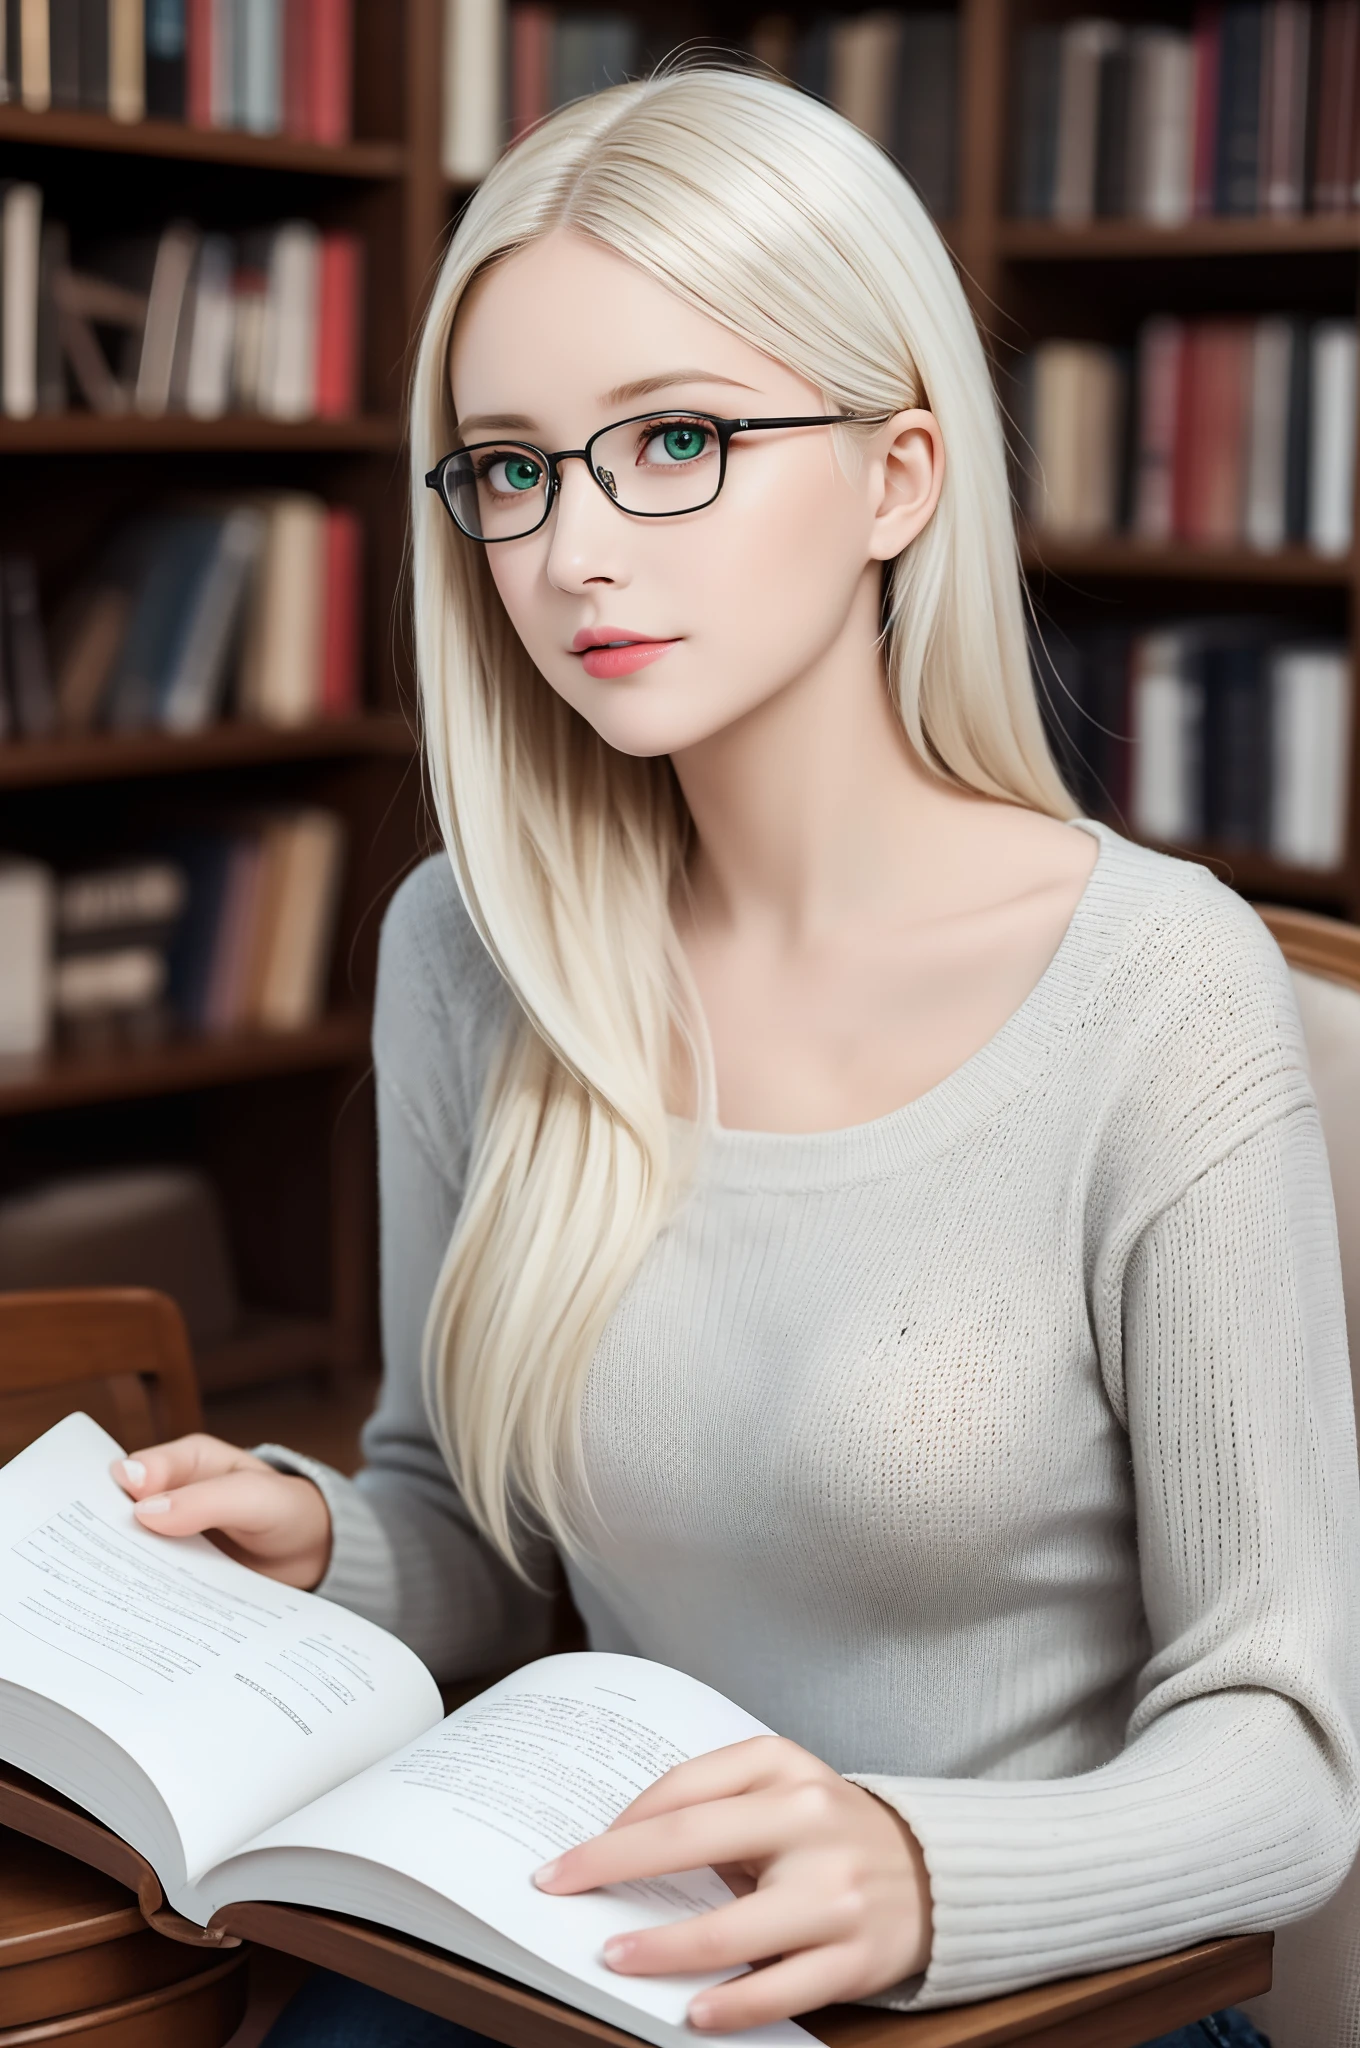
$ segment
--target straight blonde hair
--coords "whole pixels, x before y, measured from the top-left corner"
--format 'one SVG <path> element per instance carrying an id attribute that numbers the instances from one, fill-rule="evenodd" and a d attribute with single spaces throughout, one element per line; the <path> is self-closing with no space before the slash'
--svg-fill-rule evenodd
<path id="1" fill-rule="evenodd" d="M 478 1525 L 512 1564 L 526 1523 L 569 1547 L 580 1538 L 584 1492 L 578 1421 L 583 1380 L 605 1323 L 684 1184 L 687 1157 L 675 1148 L 665 1089 L 679 1048 L 692 1073 L 700 1133 L 713 1108 L 703 1036 L 670 916 L 672 891 L 683 872 L 690 821 L 669 762 L 614 753 L 536 672 L 503 611 L 482 549 L 459 535 L 422 478 L 458 440 L 448 364 L 452 331 L 463 293 L 488 266 L 561 227 L 593 238 L 821 389 L 828 409 L 880 414 L 927 404 L 939 420 L 948 458 L 935 516 L 886 577 L 885 674 L 902 729 L 923 761 L 952 784 L 1066 819 L 1076 813 L 1046 744 L 1029 665 L 1001 420 L 983 347 L 950 257 L 913 189 L 878 148 L 828 107 L 766 77 L 704 64 L 603 91 L 550 117 L 501 159 L 468 205 L 449 246 L 422 332 L 411 403 L 415 634 L 424 740 L 438 822 L 467 911 L 515 999 L 514 1019 L 487 1084 L 464 1199 L 425 1324 L 426 1399 L 451 1470 Z"/>

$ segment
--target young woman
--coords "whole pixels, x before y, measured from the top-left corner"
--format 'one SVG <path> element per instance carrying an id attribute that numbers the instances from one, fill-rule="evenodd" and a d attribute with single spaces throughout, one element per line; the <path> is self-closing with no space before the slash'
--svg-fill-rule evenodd
<path id="1" fill-rule="evenodd" d="M 620 1972 L 762 1965 L 695 1999 L 694 2026 L 719 2034 L 849 1998 L 920 2010 L 1306 1916 L 1338 1886 L 1360 1833 L 1346 1616 L 1358 1565 L 1356 1460 L 1329 1176 L 1284 964 L 1251 909 L 1207 874 L 1076 817 L 1046 747 L 1030 676 L 1000 423 L 984 354 L 949 257 L 908 185 L 874 146 L 824 107 L 764 78 L 700 68 L 609 91 L 547 120 L 486 179 L 454 236 L 424 329 L 413 401 L 415 614 L 427 760 L 447 852 L 402 887 L 384 926 L 376 1021 L 386 1379 L 356 1482 L 276 1448 L 255 1457 L 202 1437 L 142 1452 L 123 1476 L 147 1528 L 214 1531 L 249 1562 L 394 1626 L 445 1679 L 532 1657 L 548 1646 L 550 1551 L 560 1554 L 593 1645 L 655 1657 L 708 1680 L 781 1732 L 682 1766 L 539 1880 L 560 1893 L 713 1861 L 734 1874 L 735 1902 L 612 1951 Z M 281 2024 L 280 2041 L 452 2039 L 441 2022 L 322 1986 Z M 1235 2013 L 1176 2040 L 1258 2041 Z"/>

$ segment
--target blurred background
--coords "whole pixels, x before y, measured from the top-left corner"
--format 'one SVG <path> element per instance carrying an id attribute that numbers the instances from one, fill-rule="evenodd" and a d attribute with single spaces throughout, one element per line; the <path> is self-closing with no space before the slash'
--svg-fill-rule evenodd
<path id="1" fill-rule="evenodd" d="M 1357 298 L 1360 245 L 1360 0 L 1134 4 L 1095 17 L 1055 0 L 958 0 L 954 7 L 770 11 L 725 0 L 592 11 L 506 0 L 8 0 L 0 10 L 0 1289 L 125 1282 L 164 1286 L 185 1311 L 212 1427 L 244 1443 L 274 1436 L 348 1466 L 377 1372 L 375 1197 L 368 1034 L 378 924 L 391 889 L 432 844 L 417 761 L 404 586 L 403 382 L 425 291 L 457 209 L 506 143 L 558 103 L 645 69 L 677 46 L 739 48 L 835 104 L 896 157 L 941 226 L 987 336 L 1010 425 L 1020 543 L 1035 612 L 1035 672 L 1060 757 L 1085 810 L 1146 841 L 1197 856 L 1255 899 L 1357 918 L 1360 856 L 1350 810 Z"/>

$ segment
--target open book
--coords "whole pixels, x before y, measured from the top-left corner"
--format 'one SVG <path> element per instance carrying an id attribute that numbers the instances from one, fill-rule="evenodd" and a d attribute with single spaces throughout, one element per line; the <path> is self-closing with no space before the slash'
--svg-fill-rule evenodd
<path id="1" fill-rule="evenodd" d="M 598 1832 L 664 1770 L 689 1757 L 767 1730 L 703 1683 L 645 1660 L 596 1652 L 540 1659 L 444 1718 L 437 1685 L 413 1653 L 384 1630 L 318 1597 L 285 1587 L 231 1560 L 203 1537 L 170 1541 L 142 1530 L 108 1468 L 123 1452 L 87 1415 L 71 1415 L 0 1470 L 0 1756 L 77 1803 L 146 1856 L 176 1910 L 201 1926 L 231 1902 L 266 1900 L 313 1906 L 377 1922 L 451 1951 L 666 2048 L 694 2042 L 684 2011 L 697 1989 L 737 1973 L 634 1979 L 610 1972 L 600 1953 L 610 1935 L 704 1911 L 731 1896 L 711 1869 L 564 1898 L 538 1892 L 530 1874 L 552 1855 Z M 791 2021 L 736 2037 L 764 2048 L 790 2048 L 811 2038 Z"/>

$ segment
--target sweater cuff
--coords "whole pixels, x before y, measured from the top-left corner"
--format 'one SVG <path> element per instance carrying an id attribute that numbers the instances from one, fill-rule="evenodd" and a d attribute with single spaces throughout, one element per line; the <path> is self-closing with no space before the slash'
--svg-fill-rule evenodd
<path id="1" fill-rule="evenodd" d="M 360 1488 L 350 1479 L 321 1462 L 276 1444 L 256 1445 L 253 1454 L 279 1471 L 308 1479 L 320 1490 L 328 1510 L 331 1524 L 331 1550 L 327 1571 L 313 1592 L 389 1630 L 399 1606 L 399 1586 L 395 1560 L 384 1526 Z"/>

